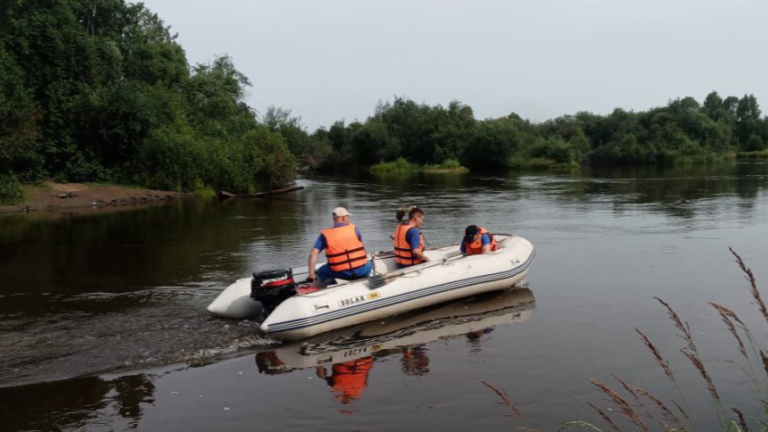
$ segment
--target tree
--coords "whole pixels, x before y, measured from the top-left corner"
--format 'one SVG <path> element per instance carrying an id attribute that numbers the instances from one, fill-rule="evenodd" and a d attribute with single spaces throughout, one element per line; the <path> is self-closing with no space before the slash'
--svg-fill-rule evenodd
<path id="1" fill-rule="evenodd" d="M 756 98 L 752 94 L 746 95 L 739 100 L 736 112 L 736 131 L 739 142 L 745 145 L 750 137 L 756 132 L 761 113 Z"/>
<path id="2" fill-rule="evenodd" d="M 766 146 L 763 140 L 759 135 L 753 134 L 748 139 L 744 147 L 744 150 L 749 151 L 760 151 L 765 150 Z"/>
<path id="3" fill-rule="evenodd" d="M 494 120 L 488 120 L 480 123 L 474 132 L 468 144 L 464 149 L 460 159 L 463 166 L 479 171 L 509 168 L 511 156 L 520 148 L 522 141 L 521 132 L 517 129 L 514 119 L 501 118 Z"/>

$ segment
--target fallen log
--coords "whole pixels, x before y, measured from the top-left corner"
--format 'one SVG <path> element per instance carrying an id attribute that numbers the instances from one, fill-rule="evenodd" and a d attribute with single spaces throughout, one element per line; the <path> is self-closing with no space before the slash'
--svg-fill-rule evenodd
<path id="1" fill-rule="evenodd" d="M 219 191 L 217 195 L 220 199 L 224 200 L 234 198 L 264 198 L 276 195 L 288 193 L 298 191 L 305 188 L 302 186 L 294 186 L 257 193 L 235 194 L 230 192 L 224 191 Z"/>

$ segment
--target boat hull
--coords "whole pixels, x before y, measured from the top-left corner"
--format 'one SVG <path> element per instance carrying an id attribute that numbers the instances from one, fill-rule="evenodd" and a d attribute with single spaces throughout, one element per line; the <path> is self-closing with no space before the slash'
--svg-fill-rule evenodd
<path id="1" fill-rule="evenodd" d="M 340 333 L 330 334 L 328 340 L 322 337 L 299 344 L 284 345 L 272 352 L 281 361 L 274 365 L 267 362 L 260 363 L 258 358 L 266 355 L 257 355 L 257 362 L 266 374 L 277 374 L 289 371 L 325 366 L 358 360 L 377 353 L 400 352 L 405 348 L 420 346 L 438 340 L 445 340 L 487 330 L 500 326 L 530 321 L 535 308 L 535 300 L 530 290 L 521 287 L 520 289 L 496 291 L 492 294 L 476 296 L 472 301 L 461 300 L 430 308 L 423 312 L 416 311 L 395 317 L 353 327 Z"/>
<path id="2" fill-rule="evenodd" d="M 303 327 L 292 330 L 276 331 L 270 331 L 269 326 L 262 326 L 262 331 L 275 338 L 288 341 L 295 341 L 305 339 L 322 333 L 371 321 L 446 302 L 479 294 L 512 287 L 524 281 L 527 274 L 526 270 L 519 275 L 498 281 L 479 284 L 432 295 L 422 298 L 379 308 L 375 310 L 337 319 L 320 324 Z"/>
<path id="3" fill-rule="evenodd" d="M 531 243 L 521 237 L 511 237 L 505 241 L 504 248 L 491 254 L 461 257 L 440 263 L 441 259 L 456 253 L 456 246 L 430 251 L 433 262 L 409 269 L 409 273 L 382 287 L 373 287 L 368 280 L 326 289 L 319 292 L 287 299 L 266 319 L 260 328 L 268 335 L 279 339 L 291 341 L 304 339 L 326 332 L 371 321 L 425 307 L 483 293 L 512 287 L 524 281 L 535 254 Z"/>

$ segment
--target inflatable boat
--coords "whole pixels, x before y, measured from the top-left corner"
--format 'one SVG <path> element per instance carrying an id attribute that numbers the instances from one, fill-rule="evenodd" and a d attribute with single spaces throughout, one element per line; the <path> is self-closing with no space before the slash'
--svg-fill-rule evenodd
<path id="1" fill-rule="evenodd" d="M 271 375 L 281 374 L 293 371 L 354 361 L 371 356 L 380 357 L 403 352 L 410 348 L 419 347 L 431 342 L 465 337 L 469 340 L 481 339 L 499 326 L 527 322 L 535 311 L 535 300 L 531 291 L 524 288 L 493 292 L 434 306 L 387 319 L 359 325 L 349 329 L 320 336 L 304 343 L 284 346 L 274 351 L 267 351 L 256 354 L 256 363 L 260 372 Z"/>
<path id="2" fill-rule="evenodd" d="M 535 254 L 533 245 L 522 237 L 505 234 L 496 234 L 497 249 L 489 254 L 465 256 L 461 253 L 458 244 L 429 249 L 424 252 L 431 261 L 398 270 L 392 250 L 372 254 L 373 271 L 369 278 L 348 281 L 337 279 L 337 283 L 317 291 L 302 293 L 302 289 L 296 290 L 296 282 L 307 277 L 307 267 L 262 273 L 240 280 L 223 291 L 207 310 L 220 317 L 240 319 L 253 317 L 263 312 L 266 316 L 260 328 L 267 335 L 284 340 L 300 340 L 319 334 L 461 298 L 514 286 L 524 281 Z"/>

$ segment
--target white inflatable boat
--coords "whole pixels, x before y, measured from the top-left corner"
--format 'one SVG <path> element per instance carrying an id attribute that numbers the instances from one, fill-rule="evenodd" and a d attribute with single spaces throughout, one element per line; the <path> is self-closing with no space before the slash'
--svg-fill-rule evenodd
<path id="1" fill-rule="evenodd" d="M 489 254 L 466 256 L 460 253 L 458 244 L 424 251 L 431 261 L 401 270 L 397 269 L 392 251 L 372 254 L 373 270 L 372 277 L 350 281 L 337 280 L 337 284 L 309 294 L 291 296 L 280 303 L 266 318 L 261 325 L 261 330 L 271 336 L 285 340 L 299 340 L 330 331 L 481 293 L 507 288 L 524 281 L 535 254 L 533 245 L 526 239 L 514 235 L 496 234 L 497 250 Z M 252 277 L 239 280 L 224 291 L 208 308 L 209 312 L 222 317 L 239 319 L 251 317 L 261 312 L 259 304 L 250 298 Z M 290 269 L 291 281 L 306 279 L 307 268 Z M 282 283 L 280 277 L 269 282 Z"/>
<path id="2" fill-rule="evenodd" d="M 256 362 L 261 373 L 273 375 L 304 369 L 353 361 L 370 356 L 380 357 L 395 353 L 402 353 L 402 349 L 420 346 L 434 341 L 465 337 L 472 339 L 492 332 L 495 327 L 529 321 L 535 309 L 535 300 L 531 291 L 523 288 L 480 295 L 469 300 L 460 300 L 380 321 L 364 324 L 340 333 L 335 332 L 327 337 L 305 343 L 286 346 L 273 351 L 266 351 L 256 355 Z"/>

